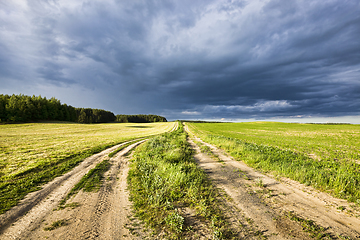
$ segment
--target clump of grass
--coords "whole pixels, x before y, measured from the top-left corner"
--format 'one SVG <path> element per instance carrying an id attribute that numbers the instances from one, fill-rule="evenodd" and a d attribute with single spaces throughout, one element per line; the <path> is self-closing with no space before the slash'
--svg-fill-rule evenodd
<path id="1" fill-rule="evenodd" d="M 65 201 L 61 201 L 62 205 L 61 203 L 58 208 L 54 209 L 54 211 L 61 210 L 66 209 L 64 208 L 69 208 L 74 209 L 80 206 L 81 206 L 81 204 L 77 202 L 73 202 L 65 205 L 64 204 Z"/>
<path id="2" fill-rule="evenodd" d="M 304 231 L 309 233 L 312 238 L 321 239 L 332 239 L 331 235 L 327 233 L 325 233 L 326 229 L 326 228 L 320 226 L 315 223 L 314 221 L 306 219 L 301 218 L 291 211 L 289 211 L 287 217 L 290 219 L 299 223 L 302 227 Z"/>
<path id="3" fill-rule="evenodd" d="M 177 233 L 181 233 L 183 230 L 184 221 L 184 217 L 179 214 L 178 212 L 174 211 L 172 212 L 170 212 L 165 218 L 165 222 L 168 227 L 169 225 L 170 230 Z"/>
<path id="4" fill-rule="evenodd" d="M 205 145 L 202 145 L 200 148 L 201 152 L 208 154 L 212 154 L 212 152 L 209 146 Z"/>
<path id="5" fill-rule="evenodd" d="M 263 188 L 265 188 L 266 187 L 262 179 L 259 178 L 255 181 L 256 183 L 255 182 L 256 186 Z"/>
<path id="6" fill-rule="evenodd" d="M 164 134 L 149 140 L 135 152 L 128 178 L 131 199 L 134 203 L 134 208 L 138 217 L 157 232 L 164 231 L 170 239 L 179 239 L 186 230 L 192 228 L 184 226 L 185 220 L 181 213 L 180 209 L 184 207 L 190 207 L 196 209 L 198 215 L 212 223 L 211 228 L 215 231 L 221 232 L 225 237 L 230 234 L 226 227 L 226 223 L 219 210 L 216 197 L 218 196 L 217 190 L 211 184 L 202 170 L 198 168 L 192 156 L 192 151 L 186 139 L 187 135 L 183 130 L 182 124 L 179 124 L 179 129 L 173 132 Z"/>
<path id="7" fill-rule="evenodd" d="M 68 220 L 64 219 L 60 220 L 59 220 L 52 223 L 51 226 L 47 227 L 44 228 L 45 231 L 51 231 L 60 227 L 68 225 Z"/>
<path id="8" fill-rule="evenodd" d="M 340 206 L 336 208 L 339 210 L 344 211 L 346 209 L 345 206 Z"/>

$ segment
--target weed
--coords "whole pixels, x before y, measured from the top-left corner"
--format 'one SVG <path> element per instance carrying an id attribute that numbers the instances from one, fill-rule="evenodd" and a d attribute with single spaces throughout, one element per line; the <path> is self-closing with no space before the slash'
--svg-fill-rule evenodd
<path id="1" fill-rule="evenodd" d="M 297 222 L 302 226 L 304 231 L 309 233 L 312 238 L 321 239 L 331 239 L 331 235 L 327 233 L 325 233 L 326 229 L 316 224 L 314 221 L 310 220 L 304 219 L 296 215 L 294 212 L 290 211 L 289 213 L 288 211 L 287 217 L 292 220 Z"/>
<path id="2" fill-rule="evenodd" d="M 263 188 L 265 187 L 265 184 L 264 184 L 262 179 L 258 178 L 256 181 L 256 186 Z"/>
<path id="3" fill-rule="evenodd" d="M 51 231 L 62 226 L 64 226 L 68 225 L 68 220 L 64 219 L 60 220 L 59 220 L 52 223 L 49 227 L 45 227 L 44 230 L 47 231 Z"/>
<path id="4" fill-rule="evenodd" d="M 66 203 L 63 201 L 61 201 L 61 204 L 59 204 L 58 208 L 54 209 L 54 211 L 61 210 L 67 208 L 75 209 L 77 207 L 81 206 L 81 204 L 77 202 L 74 202 L 64 205 Z"/>
<path id="5" fill-rule="evenodd" d="M 183 231 L 184 217 L 181 216 L 177 211 L 173 211 L 165 217 L 165 222 L 169 227 L 171 230 L 177 233 L 181 233 Z"/>
<path id="6" fill-rule="evenodd" d="M 250 225 L 254 223 L 254 222 L 255 221 L 250 218 L 246 218 L 246 222 L 247 220 L 248 224 L 250 224 Z"/>
<path id="7" fill-rule="evenodd" d="M 336 208 L 339 210 L 344 211 L 345 210 L 345 206 L 340 206 Z"/>

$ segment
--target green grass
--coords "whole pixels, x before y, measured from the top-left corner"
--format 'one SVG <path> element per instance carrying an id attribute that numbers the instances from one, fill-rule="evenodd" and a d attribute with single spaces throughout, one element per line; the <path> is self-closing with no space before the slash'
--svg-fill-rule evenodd
<path id="1" fill-rule="evenodd" d="M 305 184 L 310 185 L 320 190 L 329 192 L 335 196 L 360 204 L 360 166 L 358 162 L 360 158 L 358 149 L 360 149 L 360 125 L 325 125 L 303 124 L 269 123 L 187 123 L 193 132 L 207 142 L 214 144 L 230 153 L 234 158 L 242 161 L 255 168 L 270 172 L 277 175 L 287 177 Z"/>
<path id="2" fill-rule="evenodd" d="M 47 231 L 51 231 L 58 228 L 62 226 L 64 226 L 68 225 L 68 220 L 64 219 L 60 220 L 59 220 L 52 223 L 49 227 L 45 227 L 44 230 Z"/>
<path id="3" fill-rule="evenodd" d="M 218 207 L 218 203 L 216 198 L 218 195 L 217 191 L 212 185 L 203 171 L 198 168 L 192 156 L 193 153 L 186 139 L 186 135 L 181 124 L 179 124 L 179 130 L 152 138 L 137 149 L 134 155 L 128 177 L 129 186 L 131 199 L 134 203 L 134 208 L 138 217 L 157 232 L 164 231 L 169 239 L 181 239 L 184 234 L 190 227 L 185 225 L 185 220 L 181 213 L 180 209 L 186 207 L 195 209 L 201 220 L 207 219 L 211 224 L 214 235 L 227 237 L 231 234 L 227 229 L 225 221 Z"/>
<path id="4" fill-rule="evenodd" d="M 197 134 L 201 133 L 213 135 L 220 135 L 241 140 L 248 143 L 277 147 L 284 150 L 289 150 L 309 156 L 315 160 L 326 160 L 349 161 L 356 160 L 360 161 L 360 125 L 330 125 L 308 124 L 280 123 L 274 122 L 252 122 L 248 123 L 188 123 Z"/>
<path id="5" fill-rule="evenodd" d="M 86 124 L 64 123 L 31 123 L 27 124 L 0 124 L 0 214 L 14 206 L 28 193 L 39 189 L 39 186 L 67 172 L 77 165 L 85 158 L 101 151 L 107 148 L 122 142 L 151 135 L 155 135 L 172 129 L 174 123 L 159 123 L 137 124 L 132 123 L 122 124 L 117 123 L 113 124 Z"/>
<path id="6" fill-rule="evenodd" d="M 292 212 L 290 210 L 287 215 L 288 218 L 299 223 L 302 227 L 304 231 L 309 233 L 312 238 L 317 239 L 333 239 L 330 234 L 324 232 L 327 230 L 325 228 L 320 226 L 313 221 L 312 220 L 304 219 L 298 216 Z"/>

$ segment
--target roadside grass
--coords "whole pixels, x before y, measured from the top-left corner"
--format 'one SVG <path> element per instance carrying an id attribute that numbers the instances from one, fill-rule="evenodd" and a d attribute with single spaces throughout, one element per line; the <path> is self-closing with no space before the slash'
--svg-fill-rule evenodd
<path id="1" fill-rule="evenodd" d="M 142 145 L 135 151 L 129 171 L 128 178 L 131 199 L 137 216 L 142 220 L 157 233 L 164 232 L 169 239 L 180 239 L 184 237 L 191 227 L 186 225 L 186 220 L 182 214 L 181 209 L 188 208 L 195 209 L 200 220 L 209 223 L 214 235 L 214 239 L 231 238 L 231 232 L 227 229 L 227 224 L 218 206 L 218 191 L 214 188 L 204 172 L 198 168 L 192 155 L 193 153 L 186 139 L 187 136 L 180 123 L 178 130 L 155 137 L 151 139 Z"/>
<path id="2" fill-rule="evenodd" d="M 174 123 L 126 124 L 86 124 L 64 123 L 31 123 L 27 124 L 8 124 L 0 125 L 0 144 L 1 148 L 0 155 L 0 215 L 14 206 L 30 192 L 39 190 L 41 185 L 52 180 L 56 177 L 62 175 L 72 169 L 87 157 L 100 152 L 114 145 L 130 140 L 147 136 L 159 134 L 172 129 Z M 144 126 L 142 129 L 137 126 Z"/>
<path id="3" fill-rule="evenodd" d="M 213 128 L 210 124 L 201 124 L 187 123 L 191 130 L 203 140 L 219 147 L 231 154 L 235 159 L 243 161 L 250 166 L 276 175 L 290 178 L 304 184 L 312 186 L 322 191 L 328 192 L 337 197 L 342 198 L 360 205 L 360 165 L 354 161 L 349 159 L 344 159 L 324 158 L 319 160 L 315 160 L 309 156 L 298 151 L 280 147 L 285 145 L 275 146 L 264 145 L 262 137 L 255 143 L 233 137 L 233 134 L 227 131 L 234 131 L 232 124 L 222 124 L 221 127 L 214 124 Z M 293 145 L 300 144 L 305 144 L 301 141 L 299 142 L 294 142 Z M 305 146 L 300 146 L 296 149 L 301 149 Z M 321 126 L 322 128 L 327 127 L 334 127 L 332 126 Z M 259 135 L 263 129 L 259 128 Z M 352 149 L 352 146 L 348 146 L 347 149 Z M 290 129 L 291 132 L 292 125 L 288 125 Z M 349 127 L 345 124 L 344 127 Z M 359 143 L 354 143 L 355 146 Z M 270 127 L 271 125 L 264 125 Z"/>

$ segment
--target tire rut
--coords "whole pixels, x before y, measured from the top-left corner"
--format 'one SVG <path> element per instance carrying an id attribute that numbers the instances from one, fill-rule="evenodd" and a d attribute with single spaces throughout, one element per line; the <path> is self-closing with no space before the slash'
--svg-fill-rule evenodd
<path id="1" fill-rule="evenodd" d="M 80 238 L 81 239 L 97 239 L 100 235 L 102 239 L 119 239 L 122 237 L 121 233 L 124 227 L 124 219 L 117 219 L 121 213 L 121 208 L 127 207 L 129 205 L 124 205 L 120 198 L 115 192 L 116 191 L 124 192 L 126 190 L 124 187 L 124 181 L 126 181 L 127 173 L 128 172 L 127 159 L 120 154 L 111 160 L 111 167 L 105 175 L 105 179 L 104 183 L 100 189 L 98 195 L 98 199 L 95 205 L 94 210 L 89 219 L 91 222 L 87 226 L 88 230 L 84 231 Z M 122 185 L 118 190 L 116 188 L 118 184 Z M 117 182 L 117 176 L 121 175 L 119 178 L 119 182 Z M 143 141 L 135 144 L 137 145 L 142 143 Z M 129 150 L 134 147 L 130 145 Z M 117 210 L 119 214 L 114 214 Z M 103 224 L 109 222 L 112 224 Z"/>

